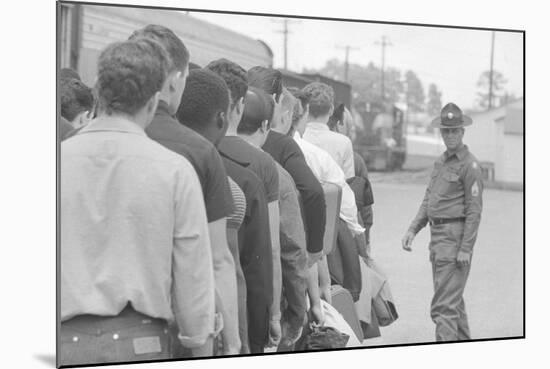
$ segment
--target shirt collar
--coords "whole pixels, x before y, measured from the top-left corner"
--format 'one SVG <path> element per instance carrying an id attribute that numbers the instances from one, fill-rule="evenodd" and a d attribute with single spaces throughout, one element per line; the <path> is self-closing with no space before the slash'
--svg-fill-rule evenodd
<path id="1" fill-rule="evenodd" d="M 174 118 L 169 112 L 169 104 L 162 100 L 159 100 L 155 114 L 156 115 L 168 116 Z"/>
<path id="2" fill-rule="evenodd" d="M 218 150 L 221 155 L 236 162 L 242 166 L 247 166 L 251 164 L 251 158 L 249 158 L 247 154 L 243 152 L 240 148 L 243 145 L 251 145 L 241 138 L 237 136 L 224 136 L 220 141 L 217 147 Z"/>
<path id="3" fill-rule="evenodd" d="M 465 159 L 469 151 L 468 147 L 464 144 L 460 150 L 455 153 L 451 155 L 449 155 L 448 151 L 445 151 L 444 156 L 445 156 L 445 160 L 447 160 L 451 157 L 456 155 L 457 158 L 462 161 L 463 160 Z"/>
<path id="4" fill-rule="evenodd" d="M 90 132 L 103 132 L 107 131 L 116 132 L 120 132 L 136 134 L 146 136 L 145 132 L 142 127 L 131 121 L 125 118 L 121 117 L 103 116 L 95 119 L 82 129 L 81 129 L 79 133 L 82 134 Z"/>
<path id="5" fill-rule="evenodd" d="M 306 129 L 310 129 L 326 131 L 330 131 L 330 130 L 327 124 L 318 122 L 310 122 L 306 124 Z"/>

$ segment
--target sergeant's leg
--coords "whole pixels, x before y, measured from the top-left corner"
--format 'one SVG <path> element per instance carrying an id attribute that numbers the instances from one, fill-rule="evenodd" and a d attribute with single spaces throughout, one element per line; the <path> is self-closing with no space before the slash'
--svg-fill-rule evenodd
<path id="1" fill-rule="evenodd" d="M 468 321 L 468 317 L 467 316 L 465 307 L 464 298 L 462 297 L 461 301 L 458 307 L 459 316 L 458 323 L 458 339 L 461 340 L 467 340 L 471 339 Z"/>
<path id="2" fill-rule="evenodd" d="M 459 268 L 454 261 L 444 260 L 434 260 L 432 265 L 434 276 L 434 295 L 431 306 L 431 315 L 432 319 L 436 325 L 436 341 L 455 341 L 461 339 L 462 336 L 469 336 L 469 330 L 468 328 L 462 295 L 464 290 L 469 268 Z M 461 328 L 463 335 L 458 333 Z M 462 306 L 463 316 L 460 312 Z"/>

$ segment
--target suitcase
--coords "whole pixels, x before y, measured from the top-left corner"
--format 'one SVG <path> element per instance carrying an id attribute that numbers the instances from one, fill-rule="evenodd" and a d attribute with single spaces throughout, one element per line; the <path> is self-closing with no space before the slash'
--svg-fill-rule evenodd
<path id="1" fill-rule="evenodd" d="M 352 297 L 349 291 L 339 285 L 332 285 L 331 288 L 332 306 L 341 314 L 352 329 L 357 337 L 362 343 L 364 334 L 358 317 Z"/>

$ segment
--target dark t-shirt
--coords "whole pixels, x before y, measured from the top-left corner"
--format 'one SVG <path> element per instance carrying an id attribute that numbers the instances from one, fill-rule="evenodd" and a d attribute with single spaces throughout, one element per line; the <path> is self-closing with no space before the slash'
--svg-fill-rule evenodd
<path id="1" fill-rule="evenodd" d="M 198 175 L 202 187 L 207 216 L 209 223 L 230 215 L 233 210 L 233 200 L 224 165 L 218 152 L 212 143 L 193 130 L 181 124 L 169 114 L 166 103 L 159 102 L 155 116 L 151 124 L 146 128 L 146 132 L 149 137 L 167 148 L 183 156 L 190 161 Z"/>
<path id="2" fill-rule="evenodd" d="M 292 177 L 300 194 L 303 210 L 303 219 L 306 231 L 307 250 L 312 253 L 321 251 L 323 247 L 323 238 L 325 230 L 326 216 L 326 206 L 323 189 L 321 185 L 309 167 L 301 150 L 296 142 L 290 137 L 274 131 L 270 131 L 268 135 L 267 139 L 262 148 L 276 160 Z"/>
<path id="3" fill-rule="evenodd" d="M 241 138 L 236 136 L 227 136 L 222 139 L 218 145 L 218 149 L 220 153 L 254 172 L 263 183 L 268 203 L 279 200 L 279 183 L 278 172 L 273 158 L 262 150 L 253 146 Z"/>
<path id="4" fill-rule="evenodd" d="M 248 334 L 250 342 L 261 346 L 266 345 L 269 329 L 269 311 L 272 301 L 273 286 L 272 261 L 272 251 L 269 224 L 267 201 L 262 181 L 258 178 L 254 172 L 244 167 L 245 163 L 235 161 L 221 154 L 228 175 L 241 187 L 246 199 L 246 213 L 238 234 L 240 262 L 246 282 L 248 319 Z"/>

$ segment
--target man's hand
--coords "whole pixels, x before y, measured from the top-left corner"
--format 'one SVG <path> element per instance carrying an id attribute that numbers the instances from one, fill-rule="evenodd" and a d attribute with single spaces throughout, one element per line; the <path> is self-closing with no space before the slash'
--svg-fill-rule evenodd
<path id="1" fill-rule="evenodd" d="M 279 345 L 281 338 L 282 335 L 281 330 L 281 325 L 280 320 L 271 320 L 270 323 L 270 327 L 268 347 L 276 347 Z"/>
<path id="2" fill-rule="evenodd" d="M 311 311 L 313 315 L 314 323 L 319 326 L 323 326 L 324 322 L 324 316 L 322 312 L 322 309 L 320 305 L 315 305 L 311 307 Z"/>
<path id="3" fill-rule="evenodd" d="M 457 261 L 458 267 L 468 267 L 470 263 L 471 255 L 468 253 L 463 251 L 459 251 L 457 257 Z"/>
<path id="4" fill-rule="evenodd" d="M 307 252 L 307 265 L 308 269 L 310 268 L 321 259 L 323 255 L 322 250 L 321 251 L 314 253 Z"/>
<path id="5" fill-rule="evenodd" d="M 332 298 L 330 285 L 328 286 L 320 286 L 320 298 L 324 300 L 328 303 L 332 305 Z"/>
<path id="6" fill-rule="evenodd" d="M 408 231 L 407 232 L 403 238 L 402 239 L 402 245 L 403 249 L 410 252 L 412 250 L 411 246 L 415 236 L 414 232 Z"/>

